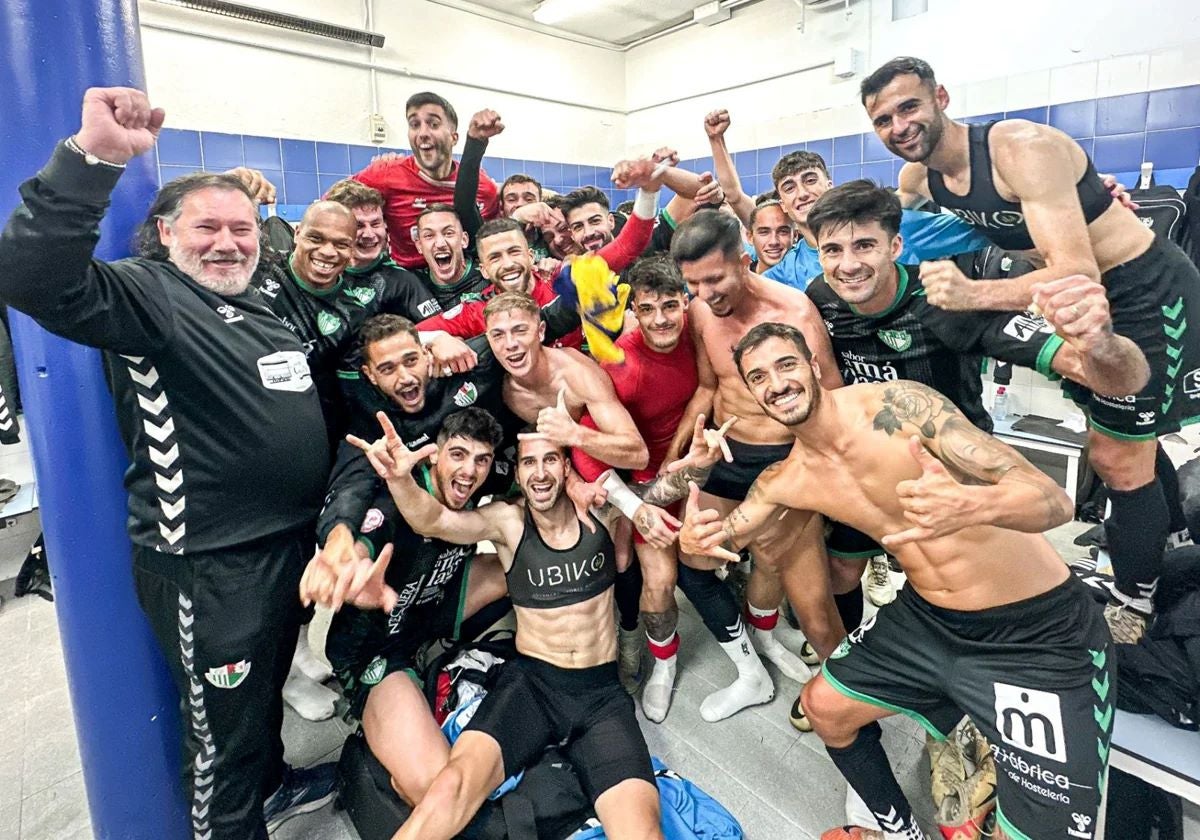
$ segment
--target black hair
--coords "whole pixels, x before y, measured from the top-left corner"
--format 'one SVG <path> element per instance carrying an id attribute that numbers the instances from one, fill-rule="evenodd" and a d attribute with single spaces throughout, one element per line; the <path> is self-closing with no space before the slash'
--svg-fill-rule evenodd
<path id="1" fill-rule="evenodd" d="M 861 104 L 866 105 L 867 98 L 876 95 L 894 79 L 901 75 L 916 75 L 931 91 L 938 86 L 933 69 L 928 63 L 921 59 L 913 57 L 902 56 L 894 58 L 878 68 L 863 80 L 860 86 Z"/>
<path id="2" fill-rule="evenodd" d="M 450 437 L 459 437 L 489 445 L 494 450 L 499 446 L 503 438 L 503 429 L 491 413 L 475 405 L 448 415 L 445 419 L 437 436 L 437 443 L 440 448 Z"/>
<path id="3" fill-rule="evenodd" d="M 780 201 L 776 198 L 762 201 L 757 203 L 749 218 L 748 230 L 752 230 L 757 220 L 758 215 L 762 210 L 773 207 L 777 208 L 784 212 L 785 218 L 789 224 L 791 223 L 784 210 Z"/>
<path id="4" fill-rule="evenodd" d="M 606 210 L 610 209 L 609 197 L 601 190 L 594 186 L 585 186 L 567 193 L 563 198 L 562 211 L 565 217 L 572 211 L 590 203 L 598 203 Z"/>
<path id="5" fill-rule="evenodd" d="M 763 322 L 750 329 L 737 344 L 734 349 L 733 359 L 740 375 L 744 375 L 741 365 L 744 355 L 772 338 L 779 338 L 791 342 L 797 349 L 806 361 L 811 361 L 812 354 L 803 335 L 799 329 L 790 325 L 777 322 Z"/>
<path id="6" fill-rule="evenodd" d="M 364 361 L 368 360 L 366 349 L 372 344 L 402 333 L 409 335 L 420 345 L 420 335 L 415 325 L 411 320 L 399 315 L 387 313 L 382 313 L 368 318 L 363 322 L 358 331 L 358 345 Z"/>
<path id="7" fill-rule="evenodd" d="M 441 108 L 455 131 L 458 126 L 458 118 L 455 109 L 445 98 L 435 93 L 426 91 L 414 94 L 407 99 L 405 106 L 406 119 L 409 112 L 424 105 L 435 105 Z"/>
<path id="8" fill-rule="evenodd" d="M 236 176 L 222 173 L 205 173 L 201 172 L 182 176 L 165 183 L 158 192 L 148 211 L 147 216 L 135 233 L 135 250 L 139 256 L 150 259 L 168 260 L 169 250 L 160 240 L 157 223 L 160 219 L 172 226 L 182 213 L 182 202 L 188 195 L 203 189 L 215 189 L 236 192 L 245 195 L 254 208 L 257 222 L 257 201 L 251 192 Z M 267 247 L 260 235 L 260 246 Z"/>
<path id="9" fill-rule="evenodd" d="M 485 238 L 512 231 L 519 232 L 524 238 L 524 233 L 522 225 L 514 219 L 507 217 L 500 217 L 484 222 L 479 228 L 475 236 L 476 247 Z"/>
<path id="10" fill-rule="evenodd" d="M 452 205 L 444 202 L 435 202 L 428 205 L 421 211 L 416 220 L 415 227 L 419 230 L 422 219 L 429 215 L 437 213 L 448 213 L 454 216 L 461 228 L 461 222 L 455 209 Z"/>
<path id="11" fill-rule="evenodd" d="M 698 260 L 717 250 L 730 259 L 739 259 L 744 252 L 739 221 L 735 217 L 714 209 L 703 209 L 679 225 L 671 239 L 670 254 L 676 264 Z"/>
<path id="12" fill-rule="evenodd" d="M 777 186 L 785 178 L 809 169 L 817 169 L 829 179 L 829 172 L 825 160 L 820 154 L 803 150 L 797 150 L 783 156 L 775 165 L 772 170 L 772 183 Z"/>
<path id="13" fill-rule="evenodd" d="M 662 296 L 686 294 L 686 287 L 678 267 L 672 259 L 666 254 L 660 253 L 638 259 L 629 269 L 626 278 L 631 288 L 631 299 L 640 291 Z"/>
<path id="14" fill-rule="evenodd" d="M 504 192 L 511 184 L 531 183 L 536 187 L 539 199 L 541 199 L 542 189 L 542 185 L 537 180 L 530 176 L 522 173 L 517 173 L 507 177 L 500 189 L 501 196 Z"/>
<path id="15" fill-rule="evenodd" d="M 620 203 L 616 208 L 616 212 L 628 216 L 632 213 L 635 204 L 635 200 L 627 200 Z"/>
<path id="16" fill-rule="evenodd" d="M 902 216 L 902 208 L 898 197 L 893 193 L 869 180 L 857 179 L 830 189 L 818 198 L 809 212 L 807 224 L 818 241 L 824 228 L 836 228 L 852 223 L 878 222 L 892 238 L 898 234 Z"/>

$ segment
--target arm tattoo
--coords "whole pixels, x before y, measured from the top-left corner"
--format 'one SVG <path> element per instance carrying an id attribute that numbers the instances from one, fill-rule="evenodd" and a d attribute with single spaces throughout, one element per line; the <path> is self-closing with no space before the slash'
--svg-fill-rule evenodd
<path id="1" fill-rule="evenodd" d="M 1032 487 L 1040 493 L 1045 516 L 1045 529 L 1055 527 L 1059 522 L 1058 516 L 1061 510 L 1061 501 L 1055 490 L 1045 482 L 1029 475 L 1021 468 L 1027 464 L 1021 456 L 1005 444 L 980 430 L 960 416 L 951 416 L 942 425 L 939 444 L 942 462 L 965 484 L 994 485 L 1005 479 Z"/>
<path id="2" fill-rule="evenodd" d="M 916 426 L 925 437 L 932 438 L 937 435 L 937 422 L 939 418 L 959 413 L 952 403 L 936 391 L 919 383 L 906 381 L 887 388 L 884 392 L 882 409 L 874 416 L 873 429 L 885 431 L 889 436 L 894 432 L 900 431 L 906 422 Z"/>
<path id="3" fill-rule="evenodd" d="M 650 482 L 629 488 L 646 503 L 664 507 L 687 496 L 689 482 L 693 482 L 702 487 L 713 467 L 704 468 L 690 467 L 660 476 Z"/>

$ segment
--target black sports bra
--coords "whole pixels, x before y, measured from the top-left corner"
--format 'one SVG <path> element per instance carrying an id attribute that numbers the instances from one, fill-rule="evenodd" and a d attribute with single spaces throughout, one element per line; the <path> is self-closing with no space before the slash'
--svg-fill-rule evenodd
<path id="1" fill-rule="evenodd" d="M 580 536 L 575 545 L 568 549 L 556 549 L 546 545 L 527 507 L 523 535 L 513 557 L 513 563 L 507 574 L 509 594 L 513 604 L 521 607 L 544 609 L 563 607 L 589 600 L 612 586 L 616 575 L 614 546 L 605 526 L 589 513 L 596 525 L 594 534 L 579 523 Z"/>

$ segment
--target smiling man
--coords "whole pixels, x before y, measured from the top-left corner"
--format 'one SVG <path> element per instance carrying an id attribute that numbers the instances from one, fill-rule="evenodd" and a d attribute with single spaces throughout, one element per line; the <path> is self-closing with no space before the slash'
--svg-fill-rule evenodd
<path id="1" fill-rule="evenodd" d="M 410 96 L 405 107 L 409 144 L 413 154 L 402 158 L 383 156 L 352 177 L 382 193 L 392 256 L 398 264 L 410 269 L 420 268 L 423 257 L 416 245 L 418 215 L 434 203 L 452 204 L 458 165 L 453 158 L 453 149 L 458 140 L 458 116 L 450 103 L 437 93 L 423 92 Z M 485 175 L 481 175 L 477 192 L 478 207 L 486 220 L 499 214 L 496 184 Z"/>
<path id="2" fill-rule="evenodd" d="M 930 303 L 945 309 L 1019 309 L 1030 305 L 1033 285 L 1081 273 L 1104 286 L 1115 331 L 1132 339 L 1144 353 L 1152 372 L 1148 385 L 1131 394 L 1071 391 L 1089 416 L 1089 461 L 1110 490 L 1111 515 L 1104 524 L 1116 579 L 1107 616 L 1115 638 L 1124 643 L 1137 643 L 1153 613 L 1153 598 L 1170 527 L 1170 514 L 1160 473 L 1173 471 L 1169 459 L 1157 460 L 1157 437 L 1200 419 L 1200 391 L 1193 382 L 1200 367 L 1200 343 L 1186 325 L 1200 323 L 1200 273 L 1178 246 L 1154 234 L 1112 196 L 1081 145 L 1055 128 L 1013 118 L 970 127 L 948 118 L 949 95 L 925 61 L 901 56 L 876 69 L 861 85 L 861 100 L 882 143 L 907 162 L 900 172 L 901 200 L 931 197 L 1004 249 L 1023 252 L 1040 267 L 1016 279 L 973 283 L 950 263 L 925 267 L 925 285 Z M 1087 301 L 1073 304 L 1085 312 Z"/>
<path id="3" fill-rule="evenodd" d="M 997 763 L 997 836 L 1013 840 L 1068 836 L 1079 815 L 1095 821 L 1104 785 L 1113 708 L 1113 649 L 1100 610 L 1041 533 L 1071 519 L 1072 505 L 1064 492 L 1016 451 L 973 426 L 940 393 L 914 382 L 869 383 L 828 390 L 802 332 L 782 323 L 764 323 L 749 331 L 734 348 L 733 362 L 761 410 L 789 431 L 795 443 L 787 459 L 762 472 L 744 502 L 727 517 L 700 507 L 693 487 L 679 541 L 684 549 L 728 557 L 787 510 L 814 520 L 816 512 L 863 531 L 892 551 L 909 578 L 898 597 L 842 640 L 804 691 L 804 707 L 836 766 L 880 822 L 884 840 L 926 840 L 883 752 L 877 720 L 899 712 L 918 720 L 933 737 L 943 741 L 966 712 L 986 737 Z M 864 838 L 860 828 L 835 828 L 823 840 Z"/>
<path id="4" fill-rule="evenodd" d="M 451 205 L 435 203 L 425 208 L 416 220 L 416 243 L 426 267 L 419 274 L 433 294 L 441 310 L 449 309 L 458 304 L 464 295 L 480 293 L 488 283 L 475 262 L 466 252 L 468 237 Z M 436 311 L 422 313 L 422 317 L 430 317 Z"/>

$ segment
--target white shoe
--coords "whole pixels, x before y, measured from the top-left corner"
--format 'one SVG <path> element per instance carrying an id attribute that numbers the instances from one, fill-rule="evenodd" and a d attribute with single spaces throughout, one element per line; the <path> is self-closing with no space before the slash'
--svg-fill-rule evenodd
<path id="1" fill-rule="evenodd" d="M 896 591 L 890 576 L 890 568 L 886 557 L 881 555 L 870 558 L 868 564 L 865 575 L 866 585 L 866 596 L 875 606 L 880 607 L 892 602 L 896 596 Z"/>
<path id="2" fill-rule="evenodd" d="M 813 675 L 812 670 L 803 662 L 801 658 L 785 647 L 775 636 L 773 631 L 751 628 L 751 637 L 758 652 L 773 663 L 783 675 L 802 684 L 811 679 Z"/>
<path id="3" fill-rule="evenodd" d="M 643 688 L 642 695 L 642 709 L 646 719 L 659 724 L 665 719 L 671 704 L 676 673 L 676 656 L 666 660 L 655 659 L 653 668 Z"/>
<path id="4" fill-rule="evenodd" d="M 820 664 L 820 658 L 814 647 L 806 640 L 802 644 L 799 656 L 802 662 L 809 666 L 816 666 Z"/>

